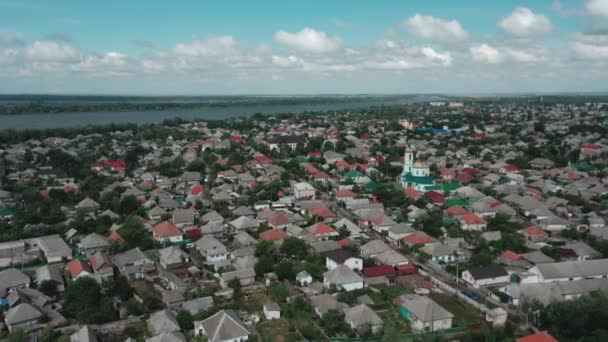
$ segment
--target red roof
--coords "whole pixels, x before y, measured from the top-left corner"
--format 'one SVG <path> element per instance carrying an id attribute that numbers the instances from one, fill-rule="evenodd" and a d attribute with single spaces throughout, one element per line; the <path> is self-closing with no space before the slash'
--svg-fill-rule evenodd
<path id="1" fill-rule="evenodd" d="M 348 238 L 344 238 L 335 242 L 341 247 L 343 247 L 350 246 L 351 244 L 350 240 Z"/>
<path id="2" fill-rule="evenodd" d="M 466 224 L 487 224 L 487 222 L 485 220 L 478 216 L 474 214 L 467 214 L 462 216 L 462 221 Z"/>
<path id="3" fill-rule="evenodd" d="M 507 250 L 502 253 L 501 258 L 505 260 L 513 262 L 517 261 L 520 257 L 520 255 L 510 250 Z"/>
<path id="4" fill-rule="evenodd" d="M 362 274 L 366 277 L 374 277 L 383 276 L 394 275 L 396 271 L 395 270 L 393 266 L 387 265 L 382 265 L 380 266 L 374 266 L 366 267 L 362 269 Z"/>
<path id="5" fill-rule="evenodd" d="M 413 263 L 409 263 L 407 264 L 397 265 L 396 268 L 399 274 L 411 274 L 416 272 L 416 267 Z"/>
<path id="6" fill-rule="evenodd" d="M 320 172 L 315 166 L 311 165 L 308 165 L 304 167 L 304 171 L 312 175 L 314 175 Z"/>
<path id="7" fill-rule="evenodd" d="M 124 240 L 117 231 L 113 231 L 108 237 L 108 241 L 109 241 L 113 243 L 122 244 L 125 242 Z"/>
<path id="8" fill-rule="evenodd" d="M 102 255 L 103 260 L 102 264 L 98 265 L 97 264 L 97 258 L 90 257 L 92 258 L 89 259 L 91 266 L 91 268 L 97 270 L 102 266 L 105 264 L 107 265 L 105 266 L 112 266 L 111 260 L 107 256 L 103 255 Z"/>
<path id="9" fill-rule="evenodd" d="M 276 213 L 268 219 L 268 223 L 271 225 L 275 226 L 288 225 L 290 222 L 289 217 L 282 213 Z"/>
<path id="10" fill-rule="evenodd" d="M 508 164 L 503 167 L 506 171 L 510 172 L 514 172 L 519 170 L 519 167 L 518 167 L 514 165 Z"/>
<path id="11" fill-rule="evenodd" d="M 239 142 L 243 140 L 243 137 L 239 135 L 234 135 L 236 136 L 232 136 L 231 139 L 231 140 L 235 142 Z"/>
<path id="12" fill-rule="evenodd" d="M 81 260 L 77 259 L 73 260 L 68 263 L 68 268 L 72 277 L 72 278 L 76 278 L 80 273 L 84 272 L 93 273 L 93 272 L 89 264 Z"/>
<path id="13" fill-rule="evenodd" d="M 337 234 L 336 230 L 335 230 L 323 222 L 319 222 L 307 228 L 308 231 L 313 234 L 318 235 L 335 235 Z"/>
<path id="14" fill-rule="evenodd" d="M 336 214 L 334 213 L 324 205 L 320 204 L 309 209 L 309 213 L 314 216 L 318 216 L 324 218 L 335 218 Z"/>
<path id="15" fill-rule="evenodd" d="M 198 228 L 194 228 L 186 231 L 185 232 L 186 237 L 192 240 L 195 240 L 201 237 L 202 234 L 200 229 Z"/>
<path id="16" fill-rule="evenodd" d="M 282 231 L 278 229 L 270 229 L 259 234 L 259 238 L 262 240 L 269 241 L 278 241 L 283 240 L 288 237 L 288 235 Z"/>
<path id="17" fill-rule="evenodd" d="M 406 188 L 404 192 L 407 197 L 412 199 L 417 200 L 422 197 L 422 194 L 413 188 Z"/>
<path id="18" fill-rule="evenodd" d="M 271 158 L 263 155 L 259 155 L 254 158 L 257 162 L 258 162 L 262 164 L 270 164 L 274 161 Z"/>
<path id="19" fill-rule="evenodd" d="M 448 214 L 451 216 L 460 216 L 469 214 L 469 212 L 463 207 L 459 205 L 455 205 L 450 207 L 445 210 L 447 214 Z"/>
<path id="20" fill-rule="evenodd" d="M 553 337 L 546 332 L 537 332 L 537 333 L 523 337 L 517 339 L 516 341 L 519 342 L 558 342 L 558 340 Z"/>
<path id="21" fill-rule="evenodd" d="M 404 240 L 413 246 L 427 244 L 427 243 L 431 243 L 435 241 L 432 237 L 425 233 L 421 231 L 416 231 L 406 236 L 403 240 Z"/>
<path id="22" fill-rule="evenodd" d="M 337 198 L 354 197 L 357 195 L 352 191 L 348 189 L 343 189 L 336 192 L 336 196 Z"/>
<path id="23" fill-rule="evenodd" d="M 173 224 L 166 221 L 165 221 L 156 225 L 153 230 L 153 233 L 156 237 L 165 238 L 183 235 L 181 230 L 178 228 Z"/>
<path id="24" fill-rule="evenodd" d="M 337 167 L 350 168 L 350 164 L 347 162 L 343 160 L 340 160 L 336 162 L 335 165 Z"/>
<path id="25" fill-rule="evenodd" d="M 521 231 L 527 235 L 536 236 L 544 236 L 545 234 L 544 230 L 542 228 L 533 225 L 525 228 Z"/>
<path id="26" fill-rule="evenodd" d="M 194 195 L 199 195 L 204 192 L 204 186 L 200 184 L 195 184 L 191 189 L 191 194 Z"/>
<path id="27" fill-rule="evenodd" d="M 439 193 L 435 191 L 430 191 L 424 194 L 432 203 L 443 203 L 445 199 L 445 196 L 444 196 Z"/>
<path id="28" fill-rule="evenodd" d="M 308 156 L 311 157 L 321 157 L 321 152 L 309 152 Z"/>

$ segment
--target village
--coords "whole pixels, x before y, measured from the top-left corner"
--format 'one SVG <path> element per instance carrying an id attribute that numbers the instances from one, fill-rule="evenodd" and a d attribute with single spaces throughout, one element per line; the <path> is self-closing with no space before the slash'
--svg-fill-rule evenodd
<path id="1" fill-rule="evenodd" d="M 414 103 L 395 110 L 390 108 L 237 118 L 216 122 L 174 120 L 163 124 L 85 134 L 66 132 L 3 142 L 0 149 L 0 302 L 3 315 L 2 336 L 10 341 L 310 341 L 489 340 L 529 342 L 569 340 L 567 326 L 544 312 L 558 312 L 560 304 L 598 296 L 597 303 L 606 303 L 608 286 L 608 166 L 607 103 L 486 102 L 454 101 Z"/>

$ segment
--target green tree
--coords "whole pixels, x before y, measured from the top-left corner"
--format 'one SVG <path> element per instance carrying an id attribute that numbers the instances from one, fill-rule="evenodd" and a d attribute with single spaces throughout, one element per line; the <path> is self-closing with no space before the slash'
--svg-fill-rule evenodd
<path id="1" fill-rule="evenodd" d="M 294 265 L 289 261 L 281 261 L 277 266 L 275 270 L 275 272 L 280 280 L 284 280 L 295 281 L 296 271 L 295 273 Z"/>
<path id="2" fill-rule="evenodd" d="M 289 291 L 287 286 L 283 283 L 275 283 L 270 285 L 267 289 L 268 293 L 273 300 L 277 302 L 285 302 L 288 295 L 289 295 Z"/>
<path id="3" fill-rule="evenodd" d="M 95 280 L 90 278 L 79 278 L 65 290 L 65 307 L 67 311 L 72 317 L 76 317 L 81 321 L 88 324 L 96 324 L 108 322 L 117 318 L 112 306 L 112 299 L 108 297 L 103 297 L 101 288 Z"/>
<path id="4" fill-rule="evenodd" d="M 273 271 L 274 263 L 272 257 L 265 255 L 258 257 L 258 260 L 254 266 L 255 271 L 257 276 L 261 276 L 265 274 Z"/>
<path id="5" fill-rule="evenodd" d="M 284 240 L 282 244 L 280 249 L 281 253 L 282 253 L 299 260 L 304 259 L 307 255 L 307 247 L 305 242 L 301 239 L 294 237 L 289 237 Z"/>
<path id="6" fill-rule="evenodd" d="M 194 320 L 192 316 L 188 311 L 184 310 L 180 310 L 177 315 L 176 318 L 181 329 L 185 331 L 194 329 L 194 323 L 193 325 Z"/>

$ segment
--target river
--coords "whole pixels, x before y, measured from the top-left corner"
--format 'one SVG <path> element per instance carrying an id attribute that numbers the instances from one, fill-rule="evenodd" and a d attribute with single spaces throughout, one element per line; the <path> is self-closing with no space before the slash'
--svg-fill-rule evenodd
<path id="1" fill-rule="evenodd" d="M 261 105 L 218 107 L 205 107 L 194 109 L 185 109 L 138 111 L 108 111 L 80 112 L 7 115 L 0 115 L 0 129 L 38 129 L 72 127 L 90 125 L 100 125 L 114 123 L 131 123 L 142 124 L 159 123 L 166 119 L 178 117 L 188 120 L 197 119 L 224 119 L 232 117 L 243 117 L 250 116 L 256 113 L 268 114 L 287 113 L 298 113 L 308 111 L 324 111 L 368 108 L 373 106 L 405 104 L 422 100 L 409 98 L 398 100 L 393 99 L 384 101 L 380 100 L 358 101 L 337 103 L 284 105 Z"/>

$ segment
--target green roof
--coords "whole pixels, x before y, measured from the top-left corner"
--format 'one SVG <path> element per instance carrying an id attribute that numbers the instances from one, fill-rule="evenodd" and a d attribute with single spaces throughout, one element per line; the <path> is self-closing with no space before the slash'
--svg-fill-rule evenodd
<path id="1" fill-rule="evenodd" d="M 447 207 L 452 207 L 450 206 L 458 205 L 464 207 L 469 207 L 470 205 L 469 201 L 463 199 L 453 198 L 449 198 L 451 199 L 446 199 L 444 202 L 444 206 Z"/>
<path id="2" fill-rule="evenodd" d="M 367 191 L 371 191 L 376 190 L 378 186 L 375 182 L 372 181 L 365 184 L 364 189 Z"/>
<path id="3" fill-rule="evenodd" d="M 347 178 L 354 178 L 363 177 L 364 175 L 360 172 L 356 170 L 353 169 L 346 173 L 345 174 L 344 176 Z"/>
<path id="4" fill-rule="evenodd" d="M 449 192 L 454 191 L 460 188 L 461 184 L 457 182 L 453 182 L 453 183 L 434 185 L 425 187 L 425 190 L 428 191 L 433 190 L 438 191 Z"/>
<path id="5" fill-rule="evenodd" d="M 2 207 L 4 208 L 0 208 L 0 216 L 3 217 L 13 216 L 14 215 L 13 210 L 7 207 Z"/>
<path id="6" fill-rule="evenodd" d="M 579 163 L 575 164 L 575 168 L 579 171 L 589 171 L 594 169 L 595 167 L 591 164 L 584 162 Z"/>
<path id="7" fill-rule="evenodd" d="M 289 158 L 289 161 L 294 161 L 298 163 L 303 163 L 308 161 L 309 159 L 308 157 L 301 155 L 295 157 Z"/>
<path id="8" fill-rule="evenodd" d="M 430 176 L 425 177 L 415 176 L 412 175 L 411 172 L 409 172 L 403 176 L 403 179 L 408 183 L 412 183 L 426 185 L 433 185 L 434 183 L 434 177 Z"/>

